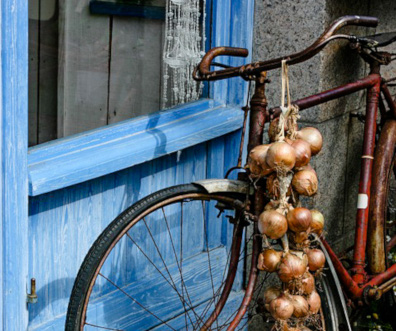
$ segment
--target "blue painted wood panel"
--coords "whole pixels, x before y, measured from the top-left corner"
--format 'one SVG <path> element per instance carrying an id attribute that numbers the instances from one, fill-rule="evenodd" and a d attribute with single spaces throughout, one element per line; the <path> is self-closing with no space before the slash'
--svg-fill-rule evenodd
<path id="1" fill-rule="evenodd" d="M 58 330 L 62 328 L 71 289 L 82 260 L 95 239 L 108 224 L 123 210 L 140 199 L 162 188 L 205 178 L 221 178 L 229 168 L 236 165 L 238 153 L 242 112 L 237 108 L 243 104 L 247 84 L 241 80 L 236 79 L 228 82 L 216 82 L 209 85 L 209 96 L 217 101 L 203 100 L 175 111 L 160 112 L 142 121 L 142 118 L 115 125 L 107 130 L 100 129 L 56 142 L 39 146 L 30 150 L 29 159 L 31 194 L 29 205 L 29 276 L 37 279 L 39 302 L 29 307 L 29 328 L 39 330 Z M 253 0 L 243 1 L 217 0 L 212 3 L 213 18 L 211 39 L 207 42 L 214 46 L 227 45 L 251 48 L 251 39 Z M 194 235 L 176 243 L 177 250 L 182 246 L 186 248 L 186 257 L 194 258 L 205 249 L 207 240 L 209 248 L 216 250 L 222 246 L 229 247 L 230 224 L 223 222 L 208 222 L 204 225 L 210 227 L 208 239 L 203 236 L 203 224 L 197 216 L 190 212 L 191 226 L 182 229 Z M 116 274 L 117 279 L 138 279 L 139 275 L 136 271 L 151 272 L 146 261 L 134 258 L 131 254 L 135 271 L 130 268 Z M 123 242 L 110 261 L 125 259 L 128 244 Z M 238 305 L 242 292 L 233 292 L 230 304 L 233 310 Z M 243 284 L 242 273 L 238 273 L 234 290 L 239 290 Z M 240 59 L 223 58 L 224 63 L 239 65 Z M 163 225 L 156 225 L 152 228 L 160 236 L 165 231 Z M 161 135 L 156 134 L 159 127 L 164 129 L 167 142 L 161 140 Z M 164 251 L 165 258 L 170 258 L 172 252 Z M 183 135 L 178 132 L 181 128 L 190 134 Z M 176 319 L 172 323 L 178 325 L 184 321 Z M 213 117 L 219 125 L 213 128 Z M 101 288 L 94 294 L 98 296 L 103 292 Z M 208 127 L 204 127 L 203 119 L 207 120 Z M 141 135 L 142 140 L 130 138 Z M 189 119 L 181 126 L 177 126 L 185 119 Z M 201 116 L 195 117 L 197 108 Z M 177 228 L 171 220 L 173 230 Z M 231 118 L 232 126 L 226 121 Z"/>
<path id="2" fill-rule="evenodd" d="M 29 168 L 29 190 L 31 196 L 45 193 L 108 174 L 203 142 L 236 130 L 241 127 L 243 114 L 239 108 L 225 107 L 211 100 L 203 100 L 191 105 L 184 105 L 172 110 L 141 117 L 71 138 L 52 142 L 30 149 L 28 158 Z"/>
<path id="3" fill-rule="evenodd" d="M 71 289 L 78 269 L 86 253 L 98 235 L 113 218 L 134 202 L 153 192 L 168 186 L 190 182 L 209 177 L 223 177 L 225 170 L 236 164 L 238 154 L 233 150 L 239 134 L 232 133 L 214 141 L 204 143 L 128 169 L 64 189 L 30 198 L 30 218 L 29 223 L 30 247 L 29 270 L 31 276 L 37 279 L 39 302 L 30 307 L 30 328 L 40 328 L 65 313 Z M 189 227 L 183 230 L 194 235 L 185 236 L 183 243 L 187 254 L 195 255 L 205 247 L 202 224 L 198 221 L 191 221 Z M 209 239 L 211 247 L 218 247 L 231 229 L 228 224 L 216 222 Z M 147 264 L 140 261 L 135 265 L 136 270 L 149 272 Z M 138 274 L 131 273 L 127 276 L 135 280 Z"/>
<path id="4" fill-rule="evenodd" d="M 2 330 L 26 330 L 28 318 L 26 302 L 28 253 L 27 187 L 27 107 L 28 95 L 27 91 L 28 35 L 27 27 L 28 23 L 27 1 L 2 0 L 0 4 L 1 10 L 0 28 L 1 36 L 0 81 L 1 90 L 0 92 L 1 144 L 0 204 L 1 218 L 0 227 L 1 279 L 0 292 L 1 299 L 0 326 Z"/>

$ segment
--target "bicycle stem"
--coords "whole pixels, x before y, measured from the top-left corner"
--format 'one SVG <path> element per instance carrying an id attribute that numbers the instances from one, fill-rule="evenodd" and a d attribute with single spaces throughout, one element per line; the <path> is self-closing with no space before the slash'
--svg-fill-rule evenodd
<path id="1" fill-rule="evenodd" d="M 263 143 L 263 136 L 264 126 L 269 117 L 269 114 L 267 110 L 267 100 L 265 94 L 266 72 L 262 72 L 258 78 L 256 79 L 255 90 L 250 103 L 251 107 L 250 113 L 249 130 L 248 150 L 248 154 L 255 147 Z"/>

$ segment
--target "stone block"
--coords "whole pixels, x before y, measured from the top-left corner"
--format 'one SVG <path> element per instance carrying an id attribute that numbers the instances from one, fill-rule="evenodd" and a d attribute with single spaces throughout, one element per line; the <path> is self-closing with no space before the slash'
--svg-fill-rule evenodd
<path id="1" fill-rule="evenodd" d="M 255 28 L 254 33 L 253 56 L 253 61 L 265 60 L 294 53 L 304 49 L 309 45 L 320 35 L 325 14 L 325 0 L 317 0 L 295 1 L 293 3 L 277 0 L 260 0 L 255 2 Z M 291 67 L 289 71 L 290 75 L 291 91 L 293 99 L 301 98 L 307 95 L 315 93 L 320 82 L 320 78 L 317 71 L 320 64 L 320 57 L 316 56 L 310 61 Z M 269 72 L 268 77 L 273 81 L 268 87 L 268 99 L 270 107 L 279 105 L 281 97 L 280 94 L 281 88 L 280 69 Z"/>
<path id="2" fill-rule="evenodd" d="M 356 118 L 351 118 L 349 124 L 348 150 L 347 161 L 347 165 L 345 183 L 346 200 L 345 201 L 344 230 L 344 234 L 354 230 L 356 221 L 357 203 L 358 188 L 359 184 L 361 160 L 360 157 L 362 153 L 363 139 L 364 124 Z"/>
<path id="3" fill-rule="evenodd" d="M 314 198 L 303 198 L 303 206 L 319 209 L 325 215 L 327 237 L 336 252 L 344 250 L 353 243 L 356 218 L 356 210 L 364 125 L 355 118 L 350 118 L 349 112 L 364 109 L 365 101 L 365 90 L 351 95 L 301 112 L 301 126 L 315 126 L 320 130 L 324 138 L 324 144 L 322 152 L 313 158 L 311 163 L 317 172 L 319 180 L 319 192 Z M 258 0 L 255 5 L 255 25 L 253 51 L 253 61 L 270 59 L 305 49 L 315 40 L 334 19 L 344 15 L 365 15 L 378 17 L 380 21 L 378 29 L 354 27 L 341 30 L 340 33 L 348 33 L 360 36 L 365 36 L 377 33 L 396 31 L 396 0 L 302 0 L 290 2 L 277 0 Z M 350 49 L 348 43 L 342 41 L 332 43 L 319 54 L 305 63 L 293 66 L 289 69 L 292 98 L 297 99 L 353 81 L 368 74 L 368 67 L 355 52 Z M 274 70 L 268 74 L 272 82 L 268 87 L 269 108 L 279 105 L 281 96 L 280 70 Z M 382 74 L 386 79 L 396 77 L 396 60 L 388 66 L 382 68 Z M 249 330 L 262 330 L 263 326 L 261 316 L 255 316 L 249 326 Z M 382 49 L 396 54 L 396 42 Z M 396 89 L 391 87 L 391 93 L 396 96 Z"/>
<path id="4" fill-rule="evenodd" d="M 378 17 L 380 21 L 375 33 L 396 32 L 396 22 L 395 18 L 396 14 L 396 2 L 393 0 L 385 0 L 375 1 L 371 0 L 370 13 L 371 17 L 372 16 Z M 396 77 L 396 60 L 388 66 L 383 66 L 382 73 L 385 79 L 388 79 L 392 77 Z M 396 42 L 392 44 L 380 49 L 392 53 L 396 53 Z M 394 88 L 392 91 L 394 96 L 396 94 L 396 90 Z"/>
<path id="5" fill-rule="evenodd" d="M 324 141 L 322 151 L 311 159 L 311 164 L 316 171 L 318 176 L 319 184 L 318 193 L 312 198 L 303 198 L 303 205 L 311 209 L 317 209 L 321 211 L 325 218 L 325 228 L 329 242 L 342 235 L 343 228 L 345 192 L 344 191 L 346 164 L 348 128 L 349 114 L 344 115 L 315 125 L 302 123 L 302 126 L 314 126 L 322 133 Z"/>

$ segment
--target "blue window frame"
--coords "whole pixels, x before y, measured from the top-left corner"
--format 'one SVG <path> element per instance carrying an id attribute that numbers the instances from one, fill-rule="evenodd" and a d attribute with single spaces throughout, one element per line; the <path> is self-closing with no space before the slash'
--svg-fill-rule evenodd
<path id="1" fill-rule="evenodd" d="M 207 86 L 206 94 L 208 98 L 145 116 L 141 116 L 127 121 L 33 147 L 29 149 L 28 158 L 29 184 L 29 195 L 35 196 L 95 178 L 174 152 L 223 135 L 236 130 L 242 126 L 242 113 L 239 106 L 243 103 L 247 85 L 242 79 L 236 78 L 225 81 L 212 83 Z M 207 2 L 210 23 L 211 31 L 207 31 L 207 47 L 224 46 L 244 47 L 251 50 L 253 25 L 253 0 L 244 1 L 214 0 Z M 250 57 L 244 59 L 223 57 L 222 62 L 234 66 L 249 62 Z"/>
<path id="2" fill-rule="evenodd" d="M 0 210 L 2 217 L 0 224 L 0 293 L 0 324 L 3 330 L 27 330 L 29 316 L 26 303 L 26 293 L 29 289 L 28 273 L 29 269 L 28 204 L 27 187 L 29 182 L 29 195 L 38 195 L 98 177 L 225 134 L 237 130 L 242 124 L 242 113 L 239 106 L 243 103 L 247 85 L 242 79 L 232 79 L 225 81 L 212 83 L 207 86 L 207 98 L 154 114 L 133 119 L 128 121 L 34 147 L 28 150 L 27 124 L 28 106 L 27 80 L 28 58 L 28 2 L 24 0 L 1 0 L 1 37 L 0 79 L 1 93 L 0 114 L 2 130 L 1 141 L 1 158 L 0 167 L 1 171 Z M 241 47 L 251 50 L 253 27 L 253 0 L 208 0 L 208 13 L 210 13 L 211 29 L 207 48 L 222 45 Z M 251 60 L 224 57 L 221 61 L 226 64 L 238 65 Z M 164 134 L 160 136 L 155 134 L 160 127 Z M 105 155 L 100 164 L 94 159 Z"/>

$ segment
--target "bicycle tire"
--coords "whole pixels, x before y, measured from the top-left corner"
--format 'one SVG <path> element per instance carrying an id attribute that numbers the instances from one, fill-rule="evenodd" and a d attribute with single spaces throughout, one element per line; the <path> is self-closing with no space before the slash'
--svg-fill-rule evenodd
<path id="1" fill-rule="evenodd" d="M 75 281 L 70 299 L 66 318 L 65 331 L 72 331 L 90 329 L 96 322 L 87 321 L 86 316 L 90 315 L 89 310 L 89 304 L 91 300 L 91 306 L 99 305 L 100 300 L 107 301 L 109 296 L 111 297 L 113 292 L 120 292 L 124 295 L 123 288 L 125 292 L 129 284 L 122 285 L 116 284 L 118 288 L 112 292 L 108 290 L 109 286 L 106 281 L 103 281 L 107 276 L 103 277 L 101 271 L 105 266 L 106 262 L 110 257 L 116 246 L 120 244 L 127 237 L 136 236 L 128 233 L 135 228 L 142 230 L 142 226 L 138 227 L 137 224 L 143 224 L 143 219 L 147 229 L 151 226 L 154 230 L 153 222 L 147 228 L 147 224 L 153 220 L 148 217 L 161 209 L 165 216 L 164 210 L 173 206 L 172 202 L 177 203 L 182 202 L 181 211 L 186 208 L 184 203 L 192 203 L 199 201 L 203 206 L 215 202 L 224 204 L 220 207 L 227 207 L 226 213 L 231 213 L 231 217 L 239 211 L 231 206 L 233 201 L 238 197 L 244 200 L 245 196 L 240 196 L 223 194 L 220 196 L 206 193 L 202 188 L 192 184 L 176 186 L 162 190 L 150 195 L 136 203 L 121 214 L 105 229 L 92 246 L 83 262 Z M 183 280 L 183 266 L 184 256 L 179 256 L 180 262 L 173 263 L 172 267 L 176 273 L 179 271 L 179 275 L 180 283 L 173 288 L 174 292 L 183 291 L 187 292 L 186 296 L 180 300 L 184 308 L 184 312 L 182 311 L 183 307 L 178 306 L 173 315 L 168 316 L 166 321 L 160 317 L 158 321 L 142 309 L 145 313 L 146 317 L 140 317 L 151 321 L 146 326 L 142 326 L 145 322 L 140 323 L 136 313 L 133 314 L 138 321 L 129 325 L 127 321 L 123 320 L 115 325 L 100 325 L 101 329 L 119 330 L 170 329 L 178 329 L 178 327 L 172 327 L 176 319 L 180 324 L 180 319 L 184 320 L 186 329 L 192 329 L 187 327 L 196 323 L 196 327 L 192 327 L 195 329 L 202 326 L 204 321 L 209 315 L 207 306 L 203 311 L 204 316 L 190 316 L 189 313 L 197 307 L 202 307 L 203 304 L 200 296 L 188 295 L 187 279 Z M 204 267 L 206 271 L 211 276 L 202 277 L 202 284 L 207 285 L 208 281 L 207 278 L 211 278 L 211 283 L 213 294 L 206 300 L 213 300 L 213 302 L 205 303 L 211 307 L 217 304 L 213 304 L 224 286 L 224 274 L 226 274 L 227 264 L 229 261 L 230 253 L 220 252 L 224 247 L 202 247 L 202 250 L 207 252 L 202 254 L 207 254 L 209 260 L 211 255 L 218 259 L 216 263 L 221 264 L 219 257 L 227 257 L 227 261 L 224 263 L 223 277 L 215 292 L 214 285 L 213 274 L 210 269 L 215 270 L 216 266 L 210 266 L 210 261 L 208 267 Z M 224 329 L 234 313 L 238 311 L 229 308 L 225 316 L 220 316 L 213 325 L 217 329 Z M 231 243 L 235 240 L 230 240 L 230 233 L 227 229 L 228 225 L 223 224 L 228 220 L 222 215 L 222 243 L 230 249 Z M 108 315 L 117 313 L 113 306 L 106 308 L 101 308 L 105 313 L 109 311 Z M 177 261 L 176 252 L 180 247 L 175 248 L 175 243 L 171 240 L 166 243 L 172 246 Z M 166 223 L 170 239 L 171 238 L 173 229 L 169 225 L 167 219 Z M 238 283 L 237 287 L 241 287 L 243 275 L 239 274 Z M 204 246 L 208 244 L 207 234 L 205 234 L 206 238 L 203 239 Z M 149 230 L 145 234 L 149 238 L 152 234 Z M 95 296 L 94 285 L 98 285 L 98 289 Z M 172 249 L 172 247 L 168 247 L 165 251 L 169 253 Z M 108 319 L 113 316 L 108 316 L 105 318 L 101 318 L 101 321 Z M 141 279 L 134 280 L 140 280 L 147 286 L 148 283 Z M 107 294 L 102 288 L 107 288 L 107 291 L 111 294 Z M 189 256 L 193 261 L 196 256 Z M 181 237 L 181 247 L 183 244 L 183 237 Z M 181 228 L 181 233 L 184 228 L 183 222 Z M 135 245 L 138 246 L 144 241 L 141 241 Z M 235 229 L 231 234 L 235 237 Z M 212 254 L 215 250 L 219 255 Z M 155 271 L 155 266 L 149 269 Z M 137 241 L 139 237 L 132 237 Z M 159 304 L 160 307 L 165 308 L 164 305 Z M 165 274 L 166 265 L 165 269 L 161 269 Z M 203 219 L 203 227 L 206 221 Z M 182 271 L 180 271 L 180 265 L 182 265 Z M 102 278 L 102 284 L 98 279 Z M 165 289 L 165 285 L 159 288 Z M 236 308 L 240 304 L 234 304 Z M 156 310 L 155 315 L 160 314 Z M 224 324 L 219 325 L 220 320 Z M 239 250 L 244 254 L 243 249 Z M 152 281 L 159 281 L 153 278 Z M 195 217 L 192 213 L 190 217 Z M 170 299 L 166 297 L 162 300 Z M 154 305 L 149 309 L 154 309 Z M 193 240 L 192 236 L 189 240 Z M 156 304 L 160 301 L 156 300 Z M 147 218 L 147 223 L 144 219 Z M 137 304 L 139 302 L 135 299 Z M 137 288 L 136 286 L 131 288 Z"/>

